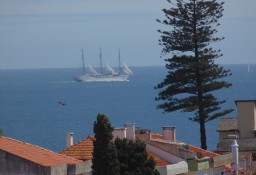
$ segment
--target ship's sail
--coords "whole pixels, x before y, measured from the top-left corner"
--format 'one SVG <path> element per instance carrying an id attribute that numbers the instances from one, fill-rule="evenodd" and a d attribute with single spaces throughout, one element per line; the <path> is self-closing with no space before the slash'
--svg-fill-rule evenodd
<path id="1" fill-rule="evenodd" d="M 121 68 L 120 53 L 120 49 L 119 52 L 119 70 L 118 72 L 113 69 L 112 67 L 107 64 L 106 63 L 104 68 L 103 69 L 102 62 L 102 58 L 101 49 L 100 52 L 100 73 L 97 72 L 93 67 L 89 65 L 85 68 L 84 59 L 83 48 L 82 51 L 82 55 L 83 69 L 83 73 L 79 75 L 74 77 L 75 80 L 79 82 L 103 82 L 122 81 L 129 81 L 128 78 L 133 72 L 129 69 L 127 65 L 125 63 Z M 121 69 L 122 67 L 122 71 Z"/>
<path id="2" fill-rule="evenodd" d="M 133 73 L 125 63 L 123 63 L 123 73 L 127 75 L 132 75 Z"/>
<path id="3" fill-rule="evenodd" d="M 113 75 L 117 74 L 113 68 L 107 64 L 105 64 L 105 70 L 107 74 L 112 74 Z"/>
<path id="4" fill-rule="evenodd" d="M 98 75 L 99 74 L 93 67 L 89 65 L 87 68 L 88 69 L 88 73 L 94 75 Z"/>

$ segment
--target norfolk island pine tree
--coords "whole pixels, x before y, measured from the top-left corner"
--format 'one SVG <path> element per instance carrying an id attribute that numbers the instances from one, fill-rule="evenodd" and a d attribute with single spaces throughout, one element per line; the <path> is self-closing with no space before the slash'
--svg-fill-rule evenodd
<path id="1" fill-rule="evenodd" d="M 221 104 L 225 103 L 225 100 L 219 100 L 214 96 L 212 92 L 223 88 L 227 88 L 232 85 L 224 80 L 225 77 L 231 76 L 230 70 L 226 70 L 221 66 L 215 63 L 216 59 L 222 56 L 219 50 L 214 50 L 209 44 L 220 41 L 225 38 L 216 37 L 215 35 L 217 32 L 216 27 L 220 25 L 218 21 L 223 15 L 223 2 L 220 3 L 215 0 L 175 0 L 176 3 L 171 2 L 171 0 L 166 0 L 171 4 L 171 8 L 167 9 L 163 9 L 166 19 L 162 21 L 158 20 L 156 21 L 173 28 L 169 31 L 165 31 L 157 30 L 162 34 L 159 43 L 162 47 L 163 45 L 162 55 L 166 55 L 171 53 L 172 57 L 165 59 L 167 70 L 168 68 L 168 73 L 163 81 L 156 86 L 155 88 L 160 90 L 156 99 L 163 102 L 156 107 L 162 109 L 166 112 L 171 112 L 179 110 L 185 112 L 194 112 L 194 117 L 188 118 L 192 121 L 199 123 L 200 129 L 201 148 L 207 149 L 207 144 L 205 123 L 225 115 L 233 111 L 232 109 L 221 110 Z"/>

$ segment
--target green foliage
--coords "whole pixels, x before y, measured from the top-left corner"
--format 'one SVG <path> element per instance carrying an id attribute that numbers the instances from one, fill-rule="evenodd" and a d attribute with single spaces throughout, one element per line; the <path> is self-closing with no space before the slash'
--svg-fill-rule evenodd
<path id="1" fill-rule="evenodd" d="M 216 37 L 215 35 L 217 32 L 216 27 L 219 26 L 218 19 L 222 17 L 223 7 L 223 3 L 219 3 L 215 0 L 184 0 L 186 1 L 176 0 L 176 4 L 168 0 L 173 6 L 169 9 L 163 9 L 166 19 L 162 21 L 157 21 L 163 24 L 172 27 L 170 31 L 164 31 L 158 30 L 161 34 L 160 44 L 163 48 L 162 55 L 165 55 L 171 52 L 171 57 L 165 60 L 168 73 L 165 79 L 154 88 L 160 89 L 160 91 L 155 99 L 163 102 L 156 107 L 162 109 L 166 112 L 172 112 L 178 110 L 185 112 L 193 112 L 196 114 L 189 119 L 200 124 L 201 141 L 201 147 L 207 150 L 205 123 L 230 113 L 233 109 L 221 110 L 221 104 L 225 103 L 225 100 L 218 100 L 211 92 L 224 88 L 228 88 L 232 85 L 223 79 L 231 75 L 230 70 L 224 70 L 223 67 L 215 63 L 216 59 L 222 56 L 219 50 L 215 50 L 209 46 L 212 43 L 220 41 L 225 38 Z"/>
<path id="2" fill-rule="evenodd" d="M 143 142 L 137 139 L 135 142 L 130 140 L 124 139 L 120 139 L 116 138 L 115 143 L 118 153 L 118 158 L 120 165 L 120 174 L 125 175 L 159 175 L 158 171 L 156 169 L 155 171 L 155 166 L 156 164 L 152 157 L 148 159 L 148 157 L 146 149 L 146 144 Z"/>
<path id="3" fill-rule="evenodd" d="M 117 150 L 115 146 L 115 144 L 111 143 L 110 144 L 108 147 L 107 154 L 108 152 L 106 159 L 107 157 L 107 162 L 105 162 L 107 169 L 106 174 L 109 175 L 120 175 L 120 171 L 119 162 L 117 156 Z"/>
<path id="4" fill-rule="evenodd" d="M 4 132 L 1 128 L 0 130 L 0 136 L 3 136 L 4 134 Z"/>
<path id="5" fill-rule="evenodd" d="M 100 113 L 97 117 L 97 121 L 94 122 L 94 126 L 95 140 L 93 143 L 94 147 L 93 151 L 92 168 L 92 174 L 95 175 L 159 175 L 158 171 L 155 168 L 155 162 L 152 158 L 148 158 L 146 150 L 146 144 L 138 140 L 134 142 L 126 139 L 116 139 L 114 143 L 112 141 L 113 137 L 112 133 L 113 129 L 110 122 L 109 123 L 108 117 Z"/>
<path id="6" fill-rule="evenodd" d="M 97 119 L 98 120 L 94 122 L 94 126 L 95 140 L 93 143 L 94 147 L 93 151 L 93 155 L 92 164 L 93 162 L 92 169 L 92 174 L 95 175 L 119 175 L 119 167 L 117 157 L 117 152 L 115 146 L 111 141 L 113 137 L 112 132 L 113 132 L 113 128 L 110 123 L 108 117 L 102 114 L 98 114 Z"/>

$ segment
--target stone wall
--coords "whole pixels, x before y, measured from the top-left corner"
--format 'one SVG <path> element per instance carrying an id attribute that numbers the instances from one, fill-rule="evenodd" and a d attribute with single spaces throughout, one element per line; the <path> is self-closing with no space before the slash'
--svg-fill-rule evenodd
<path id="1" fill-rule="evenodd" d="M 19 157 L 15 155 L 9 153 L 2 150 L 0 150 L 0 175 L 50 175 L 51 173 L 50 167 L 45 167 L 30 161 Z"/>
<path id="2" fill-rule="evenodd" d="M 62 165 L 50 166 L 49 167 L 40 165 L 31 161 L 24 159 L 13 154 L 0 150 L 0 175 L 91 175 L 91 161 L 84 162 L 79 164 L 66 164 Z"/>

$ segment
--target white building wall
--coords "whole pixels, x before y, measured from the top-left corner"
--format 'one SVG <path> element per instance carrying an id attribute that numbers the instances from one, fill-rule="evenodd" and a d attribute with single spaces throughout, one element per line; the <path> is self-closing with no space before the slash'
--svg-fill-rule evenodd
<path id="1" fill-rule="evenodd" d="M 166 152 L 156 147 L 152 146 L 148 144 L 146 145 L 146 149 L 153 153 L 159 157 L 173 164 L 174 164 L 184 161 L 182 158 L 176 156 Z"/>
<path id="2" fill-rule="evenodd" d="M 240 132 L 240 137 L 242 138 L 255 137 L 254 134 L 253 129 L 256 129 L 256 112 L 255 101 L 236 101 L 237 105 L 237 113 L 238 125 Z"/>
<path id="3" fill-rule="evenodd" d="M 174 175 L 178 174 L 187 173 L 188 171 L 188 164 L 184 161 L 180 162 L 179 163 L 165 166 L 157 166 L 156 168 L 160 174 L 161 175 Z"/>
<path id="4" fill-rule="evenodd" d="M 133 124 L 125 124 L 126 132 L 126 138 L 129 140 L 135 140 L 135 123 L 131 123 Z"/>
<path id="5" fill-rule="evenodd" d="M 123 139 L 126 138 L 126 128 L 115 128 L 113 132 L 112 131 L 113 137 L 114 140 L 117 138 Z"/>

